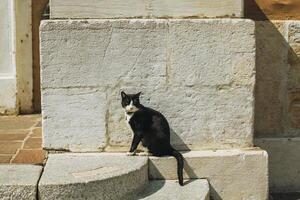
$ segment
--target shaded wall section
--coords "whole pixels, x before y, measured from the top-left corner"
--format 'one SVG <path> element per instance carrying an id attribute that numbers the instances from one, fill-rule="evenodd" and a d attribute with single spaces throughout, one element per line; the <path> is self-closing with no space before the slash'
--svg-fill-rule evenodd
<path id="1" fill-rule="evenodd" d="M 252 1 L 245 1 L 245 16 L 256 21 L 256 29 L 255 33 L 256 41 L 256 74 L 255 103 L 255 145 L 267 150 L 269 158 L 270 188 L 271 192 L 300 192 L 300 165 L 299 167 L 300 159 L 299 150 L 300 142 L 299 138 L 300 134 L 300 88 L 300 24 L 300 8 L 299 10 L 300 1 L 296 0 L 277 1 L 271 0 L 254 0 Z"/>
<path id="2" fill-rule="evenodd" d="M 33 33 L 32 41 L 33 49 L 32 47 L 33 55 L 33 101 L 34 111 L 38 113 L 41 112 L 41 100 L 40 81 L 40 51 L 39 44 L 40 46 L 39 33 L 39 28 L 43 15 L 43 13 L 49 1 L 50 0 L 32 0 L 32 35 Z"/>

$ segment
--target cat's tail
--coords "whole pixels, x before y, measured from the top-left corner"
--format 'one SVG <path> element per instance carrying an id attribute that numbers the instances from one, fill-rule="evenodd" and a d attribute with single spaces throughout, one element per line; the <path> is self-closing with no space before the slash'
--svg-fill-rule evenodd
<path id="1" fill-rule="evenodd" d="M 184 160 L 182 154 L 177 151 L 178 150 L 173 149 L 172 153 L 172 157 L 173 156 L 176 158 L 177 162 L 177 172 L 179 183 L 182 187 L 183 185 L 183 176 Z"/>

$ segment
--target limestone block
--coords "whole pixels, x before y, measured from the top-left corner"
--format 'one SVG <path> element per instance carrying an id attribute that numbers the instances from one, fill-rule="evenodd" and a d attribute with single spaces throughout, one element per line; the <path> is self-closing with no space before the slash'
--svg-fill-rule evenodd
<path id="1" fill-rule="evenodd" d="M 225 19 L 223 20 L 203 20 L 199 24 L 199 20 L 170 20 L 169 27 L 168 48 L 169 46 L 169 69 L 170 83 L 174 85 L 197 86 L 221 86 L 246 85 L 253 86 L 255 79 L 255 65 L 253 64 L 255 61 L 254 24 L 251 20 L 231 20 Z"/>
<path id="2" fill-rule="evenodd" d="M 193 88 L 178 87 L 152 88 L 140 87 L 139 90 L 143 92 L 141 98 L 141 103 L 145 105 L 153 108 L 163 113 L 167 118 L 171 127 L 171 141 L 178 149 L 185 150 L 189 148 L 193 149 L 214 148 L 244 147 L 252 145 L 252 137 L 253 109 L 252 107 L 254 99 L 249 93 L 249 89 L 245 88 L 201 88 L 197 87 Z M 128 148 L 131 142 L 131 131 L 126 124 L 124 116 L 124 112 L 120 105 L 121 100 L 119 92 L 115 92 L 110 102 L 110 110 L 108 126 L 108 130 L 110 138 L 110 145 Z M 132 87 L 121 88 L 129 92 L 138 92 Z"/>
<path id="3" fill-rule="evenodd" d="M 37 195 L 37 186 L 40 175 L 42 168 L 41 166 L 27 165 L 0 165 L 0 195 L 1 193 L 0 199 L 3 200 L 17 199 L 24 200 L 35 200 Z"/>
<path id="4" fill-rule="evenodd" d="M 131 142 L 131 130 L 126 126 L 123 110 L 121 106 L 120 90 L 130 93 L 142 91 L 141 102 L 145 105 L 153 108 L 163 113 L 169 121 L 172 129 L 172 143 L 179 149 L 185 150 L 192 149 L 246 147 L 252 146 L 255 69 L 255 56 L 254 23 L 250 20 L 233 19 L 195 20 L 164 20 L 125 19 L 121 20 L 74 20 L 44 21 L 41 27 L 42 82 L 45 128 L 45 147 L 69 149 L 75 147 L 91 150 L 104 145 L 103 132 L 106 132 L 106 150 L 127 150 Z M 95 91 L 85 97 L 79 97 L 83 91 Z M 79 113 L 80 118 L 79 126 L 74 126 L 77 122 L 77 118 L 73 118 L 75 113 Z M 91 145 L 87 146 L 92 137 L 98 138 Z M 68 127 L 57 126 L 63 120 Z M 60 116 L 58 110 L 69 110 Z M 54 127 L 62 133 L 53 131 Z M 67 101 L 76 102 L 71 104 Z"/>
<path id="5" fill-rule="evenodd" d="M 193 149 L 221 148 L 246 147 L 252 145 L 252 139 L 253 107 L 253 99 L 249 94 L 249 90 L 245 88 L 228 88 L 224 89 L 196 88 L 191 88 L 177 87 L 175 88 L 164 88 L 158 89 L 140 88 L 143 93 L 141 97 L 141 103 L 161 112 L 168 119 L 171 129 L 171 142 L 178 149 L 182 150 Z M 114 102 L 111 106 L 110 111 L 108 127 L 108 131 L 110 135 L 110 145 L 117 147 L 124 147 L 127 151 L 132 139 L 131 132 L 126 123 L 123 109 L 120 109 L 121 97 L 116 97 Z M 134 91 L 132 88 L 127 91 Z"/>
<path id="6" fill-rule="evenodd" d="M 203 179 L 199 179 L 195 180 L 190 180 L 190 182 L 183 187 L 179 186 L 178 182 L 174 180 L 153 180 L 149 181 L 149 183 L 145 188 L 145 189 L 140 191 L 135 199 L 144 200 L 167 200 L 165 199 L 182 200 L 186 199 L 193 200 L 209 200 L 209 184 L 207 180 Z"/>
<path id="7" fill-rule="evenodd" d="M 115 87 L 116 85 L 141 84 L 154 86 L 165 82 L 166 72 L 165 68 L 166 62 L 166 48 L 167 26 L 166 20 L 90 20 L 88 21 L 45 21 L 41 26 L 41 42 L 43 45 L 41 47 L 42 87 L 97 86 L 107 86 L 111 88 Z"/>
<path id="8" fill-rule="evenodd" d="M 300 185 L 300 175 L 299 171 L 300 167 L 300 154 L 299 156 L 300 148 L 300 138 L 255 138 L 255 145 L 267 151 L 269 156 L 269 162 L 270 190 L 273 192 L 298 192 Z"/>
<path id="9" fill-rule="evenodd" d="M 266 152 L 258 149 L 250 149 L 248 150 L 228 150 L 206 151 L 192 151 L 184 153 L 183 154 L 185 160 L 184 175 L 185 178 L 205 178 L 209 179 L 211 196 L 217 200 L 239 200 L 243 199 L 252 200 L 266 200 L 268 197 L 268 157 Z M 150 157 L 149 166 L 149 175 L 151 179 L 177 179 L 177 175 L 176 170 L 177 166 L 176 161 L 173 157 Z"/>
<path id="10" fill-rule="evenodd" d="M 71 154 L 54 154 L 50 155 L 39 183 L 39 199 L 43 200 L 62 199 L 90 199 L 113 200 L 117 200 L 122 199 L 127 200 L 131 200 L 131 193 L 135 193 L 135 191 L 141 188 L 148 183 L 148 157 L 138 157 L 134 156 L 130 157 L 124 154 L 82 153 L 73 153 Z"/>
<path id="11" fill-rule="evenodd" d="M 43 90 L 43 98 L 42 102 L 43 116 L 43 120 L 42 124 L 43 128 L 43 147 L 47 149 L 65 149 L 75 151 L 93 151 L 98 150 L 104 147 L 106 140 L 105 136 L 106 132 L 106 124 L 105 120 L 106 114 L 106 93 L 99 89 L 85 88 L 81 88 L 79 89 L 51 89 Z"/>
<path id="12" fill-rule="evenodd" d="M 50 0 L 51 13 L 50 14 L 51 18 L 128 18 L 196 18 L 219 17 L 243 17 L 243 0 L 166 0 L 149 0 L 145 1 L 137 0 L 130 0 L 126 1 L 120 0 L 88 0 L 84 1 L 78 0 L 66 0 L 62 1 L 58 0 Z"/>

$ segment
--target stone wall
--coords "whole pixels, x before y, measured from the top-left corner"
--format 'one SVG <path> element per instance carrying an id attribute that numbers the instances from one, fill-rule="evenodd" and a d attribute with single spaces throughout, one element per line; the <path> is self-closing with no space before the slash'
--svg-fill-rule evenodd
<path id="1" fill-rule="evenodd" d="M 292 192 L 299 191 L 300 185 L 300 175 L 298 171 L 299 167 L 300 158 L 298 149 L 300 144 L 299 140 L 300 132 L 300 113 L 299 109 L 300 95 L 300 39 L 300 21 L 260 21 L 256 23 L 256 63 L 257 77 L 256 75 L 255 111 L 255 144 L 268 152 L 270 161 L 270 187 L 271 191 L 281 192 Z"/>
<path id="2" fill-rule="evenodd" d="M 44 21 L 41 27 L 42 103 L 43 117 L 44 147 L 50 149 L 65 149 L 73 151 L 95 151 L 100 150 L 113 151 L 128 150 L 131 139 L 131 132 L 126 125 L 120 102 L 120 91 L 123 90 L 129 93 L 142 91 L 141 102 L 145 105 L 161 111 L 169 120 L 172 130 L 171 139 L 176 148 L 183 150 L 238 148 L 252 147 L 253 129 L 255 66 L 255 52 L 254 23 L 250 20 L 237 19 L 183 20 L 151 20 L 135 19 L 133 20 L 72 20 Z"/>
<path id="3" fill-rule="evenodd" d="M 300 89 L 300 32 L 300 21 L 275 21 L 271 22 L 263 21 L 261 22 L 256 22 L 257 58 L 257 73 L 255 121 L 255 132 L 257 137 L 289 137 L 300 136 L 300 117 L 299 113 Z"/>

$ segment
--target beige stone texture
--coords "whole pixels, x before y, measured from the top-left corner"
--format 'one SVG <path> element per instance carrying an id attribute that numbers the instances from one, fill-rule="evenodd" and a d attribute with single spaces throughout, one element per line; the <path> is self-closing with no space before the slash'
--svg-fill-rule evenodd
<path id="1" fill-rule="evenodd" d="M 258 149 L 250 149 L 246 150 L 228 150 L 206 151 L 193 151 L 182 154 L 185 160 L 184 175 L 185 178 L 205 178 L 209 179 L 211 196 L 217 200 L 239 200 L 243 199 L 252 200 L 266 200 L 268 197 L 268 156 L 265 151 Z M 149 164 L 149 175 L 151 179 L 177 179 L 177 174 L 176 170 L 177 166 L 176 161 L 173 157 L 150 157 Z"/>
<path id="2" fill-rule="evenodd" d="M 134 193 L 148 183 L 148 176 L 147 157 L 126 156 L 125 154 L 114 154 L 92 153 L 81 153 L 73 154 L 55 154 L 49 155 L 46 166 L 38 186 L 39 194 L 39 199 L 43 200 L 62 199 L 76 199 L 80 200 L 87 199 L 116 200 L 122 199 L 127 200 L 131 200 L 131 194 Z"/>
<path id="3" fill-rule="evenodd" d="M 22 141 L 0 141 L 0 150 L 1 154 L 15 154 L 20 147 L 21 149 L 22 143 Z"/>
<path id="4" fill-rule="evenodd" d="M 19 140 L 23 141 L 27 135 L 29 133 L 12 133 L 10 134 L 0 134 L 0 141 L 4 141 L 11 140 L 9 141 L 15 140 Z"/>
<path id="5" fill-rule="evenodd" d="M 212 0 L 214 1 L 206 0 L 148 0 L 144 1 L 138 0 L 130 0 L 126 1 L 120 0 L 87 0 L 83 1 L 79 0 L 50 0 L 50 14 L 51 18 L 82 18 L 114 18 L 112 19 L 121 18 L 205 18 L 228 17 L 243 17 L 243 0 Z"/>
<path id="6" fill-rule="evenodd" d="M 132 199 L 147 200 L 202 200 L 209 200 L 209 184 L 207 180 L 203 179 L 194 179 L 196 180 L 191 180 L 183 187 L 180 186 L 177 181 L 173 180 L 153 180 L 149 181 L 149 184 L 142 190 L 138 192 L 137 197 Z"/>
<path id="7" fill-rule="evenodd" d="M 104 147 L 106 142 L 105 133 L 106 135 L 106 125 L 105 121 L 106 117 L 106 93 L 101 90 L 94 88 L 82 88 L 78 89 L 54 89 L 44 90 L 43 93 L 44 98 L 42 103 L 43 115 L 43 147 L 47 149 L 62 149 L 76 151 L 97 151 Z"/>
<path id="8" fill-rule="evenodd" d="M 16 131 L 24 131 L 21 129 L 27 129 L 27 130 L 33 126 L 34 124 L 40 120 L 40 115 L 25 115 L 21 116 L 1 116 L 0 119 L 1 120 L 0 127 L 0 133 L 8 133 L 12 132 L 13 133 Z"/>
<path id="9" fill-rule="evenodd" d="M 185 20 L 145 19 L 123 19 L 119 20 L 46 20 L 41 26 L 41 44 L 43 109 L 44 147 L 52 149 L 68 149 L 72 151 L 99 150 L 127 150 L 131 140 L 131 130 L 126 126 L 123 110 L 121 106 L 120 91 L 124 90 L 128 93 L 142 91 L 141 102 L 145 105 L 153 108 L 163 113 L 168 119 L 172 129 L 171 139 L 176 148 L 183 150 L 192 149 L 247 147 L 252 147 L 254 108 L 255 58 L 254 24 L 251 20 L 237 19 L 189 19 Z M 79 112 L 80 118 L 75 117 Z"/>
<path id="10" fill-rule="evenodd" d="M 13 155 L 14 154 L 0 154 L 0 164 L 7 163 L 9 163 Z"/>
<path id="11" fill-rule="evenodd" d="M 40 175 L 42 171 L 42 166 L 26 165 L 6 165 L 2 164 L 0 167 L 0 195 L 1 193 L 0 199 L 7 200 L 15 199 L 22 200 L 36 200 L 37 194 L 37 186 Z"/>
<path id="12" fill-rule="evenodd" d="M 42 143 L 42 138 L 35 138 L 29 137 L 29 138 L 25 140 L 23 148 L 26 149 L 41 149 Z"/>
<path id="13" fill-rule="evenodd" d="M 42 128 L 40 127 L 33 129 L 31 135 L 29 136 L 34 137 L 42 137 Z"/>

